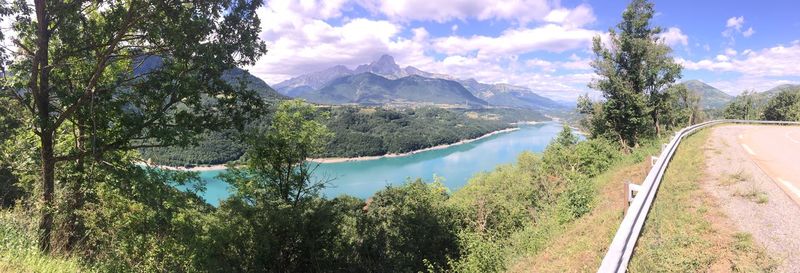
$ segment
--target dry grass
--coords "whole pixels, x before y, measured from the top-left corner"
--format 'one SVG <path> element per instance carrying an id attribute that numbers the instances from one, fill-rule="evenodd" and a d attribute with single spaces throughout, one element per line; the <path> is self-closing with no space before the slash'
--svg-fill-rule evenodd
<path id="1" fill-rule="evenodd" d="M 730 221 L 718 208 L 715 200 L 704 192 L 697 183 L 702 175 L 704 168 L 703 144 L 708 137 L 708 131 L 703 131 L 685 140 L 669 167 L 653 208 L 650 213 L 629 268 L 630 272 L 765 272 L 774 271 L 776 262 L 767 256 L 762 248 L 756 245 L 749 234 L 737 232 Z M 649 170 L 649 159 L 639 163 L 627 162 L 597 177 L 599 193 L 597 204 L 591 213 L 566 226 L 564 231 L 552 240 L 548 247 L 537 253 L 519 259 L 510 267 L 509 272 L 595 272 L 622 219 L 625 206 L 623 186 L 624 181 L 641 181 Z M 742 172 L 729 175 L 732 181 L 748 181 L 747 175 Z"/>
<path id="2" fill-rule="evenodd" d="M 708 131 L 704 131 L 684 141 L 667 171 L 658 193 L 658 197 L 651 210 L 629 266 L 630 272 L 767 272 L 775 270 L 776 262 L 768 256 L 762 248 L 754 244 L 749 234 L 737 232 L 730 220 L 719 210 L 715 199 L 699 187 L 704 178 L 704 156 L 702 147 L 708 137 Z M 730 177 L 736 181 L 747 180 L 743 175 L 735 174 Z"/>
<path id="3" fill-rule="evenodd" d="M 650 167 L 648 159 L 637 163 L 626 162 L 595 178 L 599 191 L 596 205 L 591 213 L 567 225 L 564 231 L 552 240 L 549 246 L 532 256 L 520 258 L 509 268 L 509 272 L 595 272 L 622 218 L 626 205 L 624 189 L 624 181 L 642 181 Z"/>

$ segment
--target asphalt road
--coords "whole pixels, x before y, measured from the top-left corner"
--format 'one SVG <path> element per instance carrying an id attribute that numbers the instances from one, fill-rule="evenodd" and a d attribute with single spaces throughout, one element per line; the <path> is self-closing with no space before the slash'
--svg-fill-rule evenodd
<path id="1" fill-rule="evenodd" d="M 747 152 L 752 160 L 769 176 L 800 206 L 800 126 L 748 126 L 744 131 L 737 136 L 738 145 Z"/>

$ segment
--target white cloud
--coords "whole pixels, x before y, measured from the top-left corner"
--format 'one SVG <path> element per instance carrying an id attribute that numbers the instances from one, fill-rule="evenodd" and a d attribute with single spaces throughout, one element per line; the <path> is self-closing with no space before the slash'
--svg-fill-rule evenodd
<path id="1" fill-rule="evenodd" d="M 427 21 L 446 22 L 454 19 L 463 20 L 474 18 L 479 20 L 500 19 L 511 20 L 525 23 L 542 19 L 557 4 L 547 0 L 524 0 L 502 1 L 480 0 L 455 0 L 447 1 L 425 0 L 395 0 L 391 1 L 369 0 L 361 0 L 360 3 L 369 10 L 382 13 L 394 21 Z"/>
<path id="2" fill-rule="evenodd" d="M 742 36 L 746 38 L 751 36 L 756 32 L 751 26 L 743 32 L 742 29 L 744 25 L 745 21 L 743 15 L 738 17 L 733 17 L 729 18 L 726 22 L 726 27 L 721 36 L 725 37 L 730 38 L 730 42 L 732 45 L 735 40 L 734 38 L 735 34 L 742 34 Z"/>
<path id="3" fill-rule="evenodd" d="M 724 52 L 725 54 L 725 55 L 729 56 L 733 56 L 737 55 L 738 52 L 735 50 L 731 48 L 726 48 Z"/>
<path id="4" fill-rule="evenodd" d="M 384 53 L 392 54 L 399 61 L 413 64 L 430 61 L 424 55 L 429 33 L 423 28 L 412 29 L 413 38 L 404 38 L 399 35 L 405 29 L 400 25 L 384 20 L 373 20 L 362 18 L 351 19 L 339 26 L 333 26 L 322 19 L 332 16 L 340 16 L 333 7 L 326 11 L 325 5 L 333 6 L 335 1 L 327 2 L 317 10 L 305 8 L 304 4 L 293 1 L 271 1 L 267 7 L 262 7 L 257 11 L 262 21 L 262 39 L 267 42 L 269 52 L 253 66 L 248 68 L 254 74 L 273 84 L 297 75 L 315 71 L 339 64 L 350 66 L 367 63 Z"/>
<path id="5" fill-rule="evenodd" d="M 680 44 L 680 45 L 687 46 L 688 44 L 688 36 L 682 33 L 681 29 L 675 27 L 671 27 L 666 30 L 668 31 L 663 32 L 658 36 L 663 39 L 666 44 L 672 46 Z"/>
<path id="6" fill-rule="evenodd" d="M 510 29 L 503 32 L 500 36 L 492 37 L 475 35 L 471 37 L 451 36 L 432 40 L 435 51 L 450 54 L 469 54 L 477 52 L 477 56 L 487 58 L 508 55 L 520 54 L 535 51 L 562 52 L 568 50 L 589 47 L 592 38 L 600 33 L 585 29 L 574 29 L 552 24 L 529 29 Z"/>
<path id="7" fill-rule="evenodd" d="M 745 50 L 737 56 L 729 55 L 719 55 L 712 59 L 693 61 L 680 58 L 676 60 L 688 70 L 706 70 L 716 72 L 731 72 L 741 74 L 738 78 L 728 81 L 719 81 L 713 85 L 734 94 L 746 89 L 751 89 L 762 91 L 780 84 L 794 82 L 790 79 L 800 77 L 800 66 L 796 65 L 800 62 L 800 41 L 794 41 L 788 46 L 780 45 L 755 51 L 750 49 Z"/>
<path id="8" fill-rule="evenodd" d="M 752 36 L 755 32 L 755 30 L 751 27 L 750 26 L 747 30 L 742 33 L 742 34 L 744 37 L 748 37 Z"/>
<path id="9" fill-rule="evenodd" d="M 574 28 L 581 27 L 587 24 L 594 22 L 596 19 L 590 6 L 586 4 L 582 4 L 573 9 L 559 8 L 551 11 L 542 19 L 546 22 L 555 23 Z"/>
<path id="10" fill-rule="evenodd" d="M 733 28 L 739 30 L 740 30 L 744 22 L 744 17 L 742 16 L 738 16 L 740 17 L 732 17 L 727 20 L 726 25 L 727 28 Z"/>
<path id="11" fill-rule="evenodd" d="M 577 49 L 588 50 L 593 36 L 604 33 L 581 28 L 596 20 L 590 6 L 580 5 L 572 9 L 562 8 L 556 0 L 536 1 L 520 0 L 500 3 L 492 1 L 451 1 L 432 4 L 437 10 L 428 7 L 436 0 L 416 1 L 377 2 L 372 0 L 306 1 L 273 0 L 257 11 L 262 19 L 262 39 L 267 42 L 269 52 L 248 70 L 272 85 L 297 75 L 324 69 L 336 65 L 343 65 L 353 68 L 358 65 L 370 62 L 382 54 L 392 54 L 400 66 L 411 65 L 426 71 L 451 75 L 457 78 L 471 78 L 490 83 L 507 83 L 529 87 L 536 91 L 560 98 L 573 98 L 588 91 L 586 85 L 591 78 L 589 59 L 572 55 L 568 60 L 552 62 L 521 59 L 520 55 L 537 52 L 562 52 Z M 495 36 L 458 36 L 459 23 L 451 24 L 452 35 L 434 38 L 424 27 L 408 29 L 408 20 L 439 21 L 465 18 L 484 20 L 504 20 L 519 23 Z M 385 19 L 349 18 L 342 13 L 352 4 L 362 5 L 370 11 L 383 13 Z M 526 26 L 527 21 L 545 22 L 535 27 Z M 321 5 L 315 10 L 313 5 Z"/>
<path id="12" fill-rule="evenodd" d="M 731 58 L 727 60 L 722 60 L 719 58 L 712 60 L 690 61 L 682 59 L 678 59 L 687 69 L 696 70 L 704 70 L 734 72 L 738 72 L 749 76 L 758 77 L 773 77 L 800 76 L 800 66 L 796 65 L 800 62 L 800 42 L 795 41 L 791 45 L 787 46 L 780 45 L 756 51 L 749 50 L 746 54 L 742 54 L 740 58 Z"/>

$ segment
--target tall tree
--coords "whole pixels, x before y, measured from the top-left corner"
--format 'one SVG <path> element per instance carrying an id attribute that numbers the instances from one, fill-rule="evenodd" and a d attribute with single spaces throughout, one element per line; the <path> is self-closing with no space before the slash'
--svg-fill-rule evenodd
<path id="1" fill-rule="evenodd" d="M 258 38 L 260 22 L 254 11 L 263 3 L 259 0 L 213 0 L 179 1 L 164 0 L 72 1 L 34 0 L 32 7 L 25 1 L 2 2 L 1 12 L 13 19 L 14 36 L 6 37 L 17 47 L 2 58 L 9 61 L 2 67 L 2 93 L 12 97 L 34 117 L 35 121 L 28 125 L 38 138 L 41 188 L 41 212 L 39 246 L 44 251 L 50 251 L 53 216 L 55 170 L 61 163 L 70 162 L 81 166 L 88 160 L 101 163 L 105 153 L 154 146 L 185 145 L 195 142 L 199 132 L 225 124 L 242 124 L 239 119 L 259 104 L 255 94 L 234 88 L 220 79 L 223 72 L 234 67 L 253 64 L 267 49 Z M 78 180 L 74 188 L 80 193 L 81 184 Z"/>
<path id="2" fill-rule="evenodd" d="M 658 34 L 662 32 L 661 28 L 651 26 L 650 22 L 655 12 L 652 3 L 645 0 L 633 0 L 622 14 L 623 19 L 616 28 L 609 30 L 608 45 L 604 44 L 599 35 L 593 39 L 593 50 L 595 57 L 592 66 L 599 78 L 590 84 L 591 88 L 602 91 L 605 99 L 603 103 L 603 117 L 607 122 L 611 131 L 622 145 L 632 147 L 638 145 L 639 138 L 649 133 L 651 128 L 656 134 L 660 133 L 661 116 L 666 109 L 669 97 L 666 91 L 681 75 L 681 66 L 670 57 L 671 49 Z"/>

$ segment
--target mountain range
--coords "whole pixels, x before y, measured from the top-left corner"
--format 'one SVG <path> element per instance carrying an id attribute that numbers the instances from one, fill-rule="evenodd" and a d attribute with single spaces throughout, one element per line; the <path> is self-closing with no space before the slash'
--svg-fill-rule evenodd
<path id="1" fill-rule="evenodd" d="M 564 105 L 539 95 L 527 88 L 505 84 L 491 84 L 481 83 L 473 79 L 457 79 L 449 75 L 427 72 L 411 66 L 403 68 L 396 64 L 392 56 L 384 55 L 369 64 L 359 65 L 353 70 L 341 65 L 334 66 L 327 69 L 298 76 L 274 85 L 277 91 L 286 96 L 303 98 L 316 103 L 335 104 L 415 104 L 422 103 L 466 105 L 471 107 L 478 106 L 493 106 L 538 109 L 543 110 L 568 108 Z"/>

